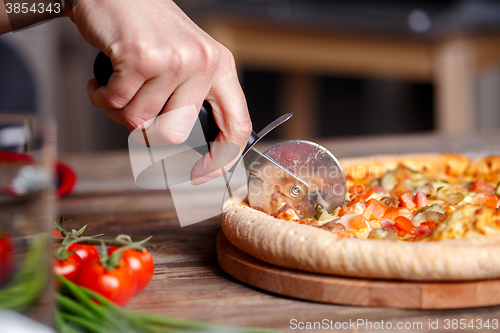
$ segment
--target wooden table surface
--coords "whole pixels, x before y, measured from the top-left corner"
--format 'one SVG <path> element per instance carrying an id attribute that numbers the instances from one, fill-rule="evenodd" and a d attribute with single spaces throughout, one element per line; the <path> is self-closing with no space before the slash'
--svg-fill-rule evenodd
<path id="1" fill-rule="evenodd" d="M 422 322 L 423 327 L 412 331 L 428 331 L 429 319 L 432 323 L 439 319 L 439 329 L 435 332 L 450 332 L 445 327 L 445 319 L 485 320 L 500 319 L 500 307 L 454 310 L 426 311 L 344 306 L 316 303 L 288 298 L 255 289 L 232 278 L 221 269 L 217 262 L 215 239 L 220 226 L 220 216 L 190 226 L 180 227 L 169 190 L 143 190 L 135 185 L 127 151 L 62 155 L 60 159 L 69 164 L 76 170 L 79 180 L 74 192 L 60 201 L 60 209 L 67 219 L 72 219 L 75 228 L 88 223 L 89 234 L 104 233 L 110 237 L 125 233 L 137 240 L 154 235 L 148 246 L 156 263 L 155 274 L 150 285 L 130 302 L 129 308 L 146 311 L 157 314 L 193 319 L 234 326 L 268 327 L 284 331 L 292 331 L 291 320 L 295 319 L 299 322 L 314 322 L 325 320 L 336 322 L 346 322 L 364 319 L 373 322 L 391 322 L 394 329 L 398 322 L 408 325 L 418 322 Z M 316 140 L 339 157 L 361 156 L 368 154 L 442 151 L 500 153 L 500 132 L 473 136 L 456 136 L 412 135 L 335 140 Z M 200 193 L 193 201 L 193 205 L 202 206 L 207 193 Z M 359 326 L 357 330 L 350 326 L 336 331 L 373 331 L 365 326 Z M 258 148 L 265 149 L 265 143 Z"/>

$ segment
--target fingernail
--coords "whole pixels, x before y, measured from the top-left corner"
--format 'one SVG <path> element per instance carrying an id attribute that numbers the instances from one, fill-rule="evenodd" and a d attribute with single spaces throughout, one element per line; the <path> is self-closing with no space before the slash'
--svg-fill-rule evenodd
<path id="1" fill-rule="evenodd" d="M 196 178 L 192 180 L 191 181 L 191 185 L 195 185 L 194 186 L 203 184 L 207 182 L 213 178 L 207 176 L 203 176 L 201 177 Z"/>

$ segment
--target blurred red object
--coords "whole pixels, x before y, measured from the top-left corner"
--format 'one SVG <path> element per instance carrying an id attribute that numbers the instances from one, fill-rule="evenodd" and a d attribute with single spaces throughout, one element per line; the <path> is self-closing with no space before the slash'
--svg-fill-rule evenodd
<path id="1" fill-rule="evenodd" d="M 10 235 L 6 232 L 0 230 L 0 286 L 8 281 L 11 275 L 13 266 L 12 265 L 13 246 L 12 241 Z"/>
<path id="2" fill-rule="evenodd" d="M 76 182 L 77 178 L 75 173 L 72 168 L 65 164 L 61 162 L 56 162 L 56 169 L 58 181 L 59 182 L 57 192 L 57 197 L 61 197 L 71 192 Z"/>
<path id="3" fill-rule="evenodd" d="M 57 193 L 57 197 L 61 197 L 71 192 L 74 187 L 76 183 L 77 178 L 75 173 L 73 169 L 69 166 L 63 163 L 58 161 L 56 164 L 56 177 Z M 20 162 L 30 164 L 34 164 L 34 161 L 32 157 L 28 155 L 15 152 L 5 151 L 0 151 L 0 162 Z"/>

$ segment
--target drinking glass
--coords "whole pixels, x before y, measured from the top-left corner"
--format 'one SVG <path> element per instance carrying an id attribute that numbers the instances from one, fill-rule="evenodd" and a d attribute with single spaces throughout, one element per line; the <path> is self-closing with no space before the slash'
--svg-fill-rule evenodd
<path id="1" fill-rule="evenodd" d="M 56 150 L 56 138 L 55 127 L 50 119 L 34 116 L 0 114 L 0 313 L 3 325 L 8 319 L 11 325 L 13 321 L 22 321 L 33 324 L 33 321 L 52 326 L 54 310 L 53 285 L 51 270 L 52 259 L 51 226 L 55 218 L 56 202 L 54 192 L 54 170 Z"/>

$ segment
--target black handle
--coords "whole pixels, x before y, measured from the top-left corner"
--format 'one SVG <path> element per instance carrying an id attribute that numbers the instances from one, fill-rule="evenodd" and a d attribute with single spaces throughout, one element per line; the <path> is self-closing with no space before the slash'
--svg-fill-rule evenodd
<path id="1" fill-rule="evenodd" d="M 110 78 L 114 71 L 110 58 L 103 53 L 104 52 L 99 52 L 95 59 L 93 68 L 94 76 L 98 82 L 99 86 L 106 86 Z"/>
<path id="2" fill-rule="evenodd" d="M 214 141 L 220 131 L 215 121 L 211 105 L 205 100 L 199 112 L 199 118 L 204 134 L 205 139 L 210 149 L 210 142 Z M 93 69 L 95 78 L 100 86 L 107 85 L 109 79 L 114 72 L 110 58 L 100 51 L 95 60 Z M 252 131 L 245 149 L 245 152 L 258 137 L 256 133 Z"/>

